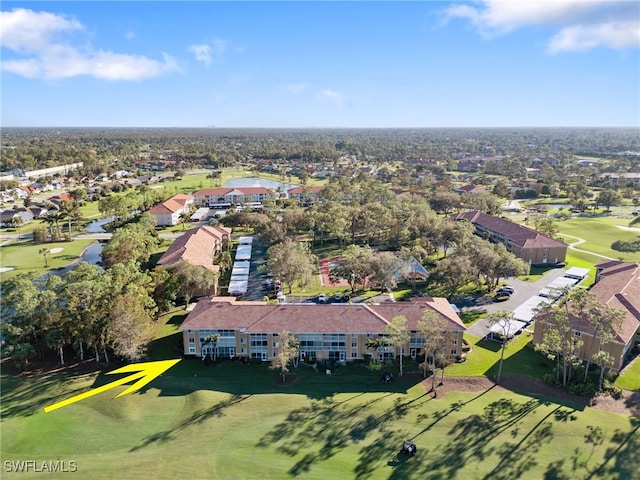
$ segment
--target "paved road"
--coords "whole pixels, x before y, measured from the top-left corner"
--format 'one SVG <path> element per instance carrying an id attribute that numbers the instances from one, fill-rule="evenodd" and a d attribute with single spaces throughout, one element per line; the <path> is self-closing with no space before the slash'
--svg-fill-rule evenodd
<path id="1" fill-rule="evenodd" d="M 529 282 L 513 278 L 508 279 L 507 283 L 516 290 L 507 301 L 501 302 L 493 302 L 490 296 L 485 297 L 487 304 L 465 307 L 461 308 L 462 311 L 480 311 L 490 313 L 500 309 L 504 309 L 512 311 L 523 303 L 529 298 L 536 295 L 541 289 L 556 279 L 564 275 L 567 269 L 552 269 L 546 273 L 543 277 L 535 282 Z M 468 328 L 467 332 L 473 335 L 482 338 L 489 332 L 486 319 L 480 319 Z"/>

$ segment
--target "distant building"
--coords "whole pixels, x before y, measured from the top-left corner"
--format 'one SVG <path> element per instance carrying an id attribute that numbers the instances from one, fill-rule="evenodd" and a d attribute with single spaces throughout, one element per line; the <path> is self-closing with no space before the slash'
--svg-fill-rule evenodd
<path id="1" fill-rule="evenodd" d="M 195 200 L 195 204 L 200 207 L 207 206 L 211 208 L 215 208 L 222 205 L 227 206 L 234 204 L 238 205 L 250 203 L 260 204 L 270 196 L 275 194 L 270 189 L 263 187 L 220 187 L 216 188 L 208 188 L 197 191 L 193 193 Z"/>
<path id="2" fill-rule="evenodd" d="M 453 220 L 467 220 L 475 226 L 477 234 L 494 242 L 504 244 L 507 250 L 532 265 L 556 264 L 566 261 L 567 244 L 549 237 L 529 228 L 499 217 L 491 216 L 477 210 L 453 215 Z"/>
<path id="3" fill-rule="evenodd" d="M 297 201 L 300 203 L 315 203 L 318 201 L 320 192 L 325 188 L 322 186 L 298 186 L 287 190 L 287 194 L 289 198 Z"/>
<path id="4" fill-rule="evenodd" d="M 180 217 L 182 214 L 190 211 L 190 207 L 194 202 L 194 197 L 190 195 L 179 194 L 172 197 L 158 205 L 152 207 L 149 211 L 156 219 L 156 224 L 159 226 L 172 226 L 178 224 Z"/>

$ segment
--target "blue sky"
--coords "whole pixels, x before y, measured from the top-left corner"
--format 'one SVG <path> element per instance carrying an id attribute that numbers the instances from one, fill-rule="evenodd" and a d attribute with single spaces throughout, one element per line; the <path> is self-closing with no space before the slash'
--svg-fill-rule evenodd
<path id="1" fill-rule="evenodd" d="M 292 127 L 448 127 L 539 126 L 640 126 L 640 6 L 639 2 L 549 0 L 529 2 L 132 2 L 32 2 L 4 1 L 0 7 L 1 81 L 1 121 L 3 126 Z"/>

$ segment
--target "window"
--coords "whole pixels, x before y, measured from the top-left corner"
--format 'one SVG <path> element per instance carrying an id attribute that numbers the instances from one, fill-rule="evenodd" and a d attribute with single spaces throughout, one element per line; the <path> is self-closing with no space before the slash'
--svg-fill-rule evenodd
<path id="1" fill-rule="evenodd" d="M 278 342 L 273 342 L 273 348 L 278 348 L 279 344 Z"/>
<path id="2" fill-rule="evenodd" d="M 243 344 L 247 343 L 246 342 L 246 337 L 245 339 L 244 337 L 240 339 L 240 343 Z"/>
<path id="3" fill-rule="evenodd" d="M 195 339 L 193 338 L 189 338 L 189 342 L 190 344 L 194 344 L 195 343 Z"/>
<path id="4" fill-rule="evenodd" d="M 358 354 L 357 356 L 357 352 L 352 352 L 351 354 L 351 358 L 357 358 Z"/>
<path id="5" fill-rule="evenodd" d="M 457 339 L 455 339 L 451 341 L 452 345 L 457 345 L 458 343 Z"/>
<path id="6" fill-rule="evenodd" d="M 456 349 L 452 349 L 451 351 L 451 355 L 457 355 L 457 351 Z"/>
<path id="7" fill-rule="evenodd" d="M 189 350 L 189 354 L 195 354 L 196 352 L 196 351 L 195 347 L 189 347 L 188 352 Z"/>
<path id="8" fill-rule="evenodd" d="M 193 333 L 193 330 L 189 329 L 188 332 L 188 333 L 192 334 L 190 333 Z"/>
<path id="9" fill-rule="evenodd" d="M 272 355 L 274 358 L 277 356 L 277 352 L 274 351 Z"/>
<path id="10" fill-rule="evenodd" d="M 241 353 L 244 354 L 246 353 L 246 349 L 245 348 L 241 348 Z"/>
<path id="11" fill-rule="evenodd" d="M 351 345 L 352 348 L 357 348 L 358 344 L 357 346 L 357 342 L 352 342 Z"/>
<path id="12" fill-rule="evenodd" d="M 577 331 L 574 331 L 574 335 L 579 337 L 580 335 L 581 337 L 581 332 Z"/>

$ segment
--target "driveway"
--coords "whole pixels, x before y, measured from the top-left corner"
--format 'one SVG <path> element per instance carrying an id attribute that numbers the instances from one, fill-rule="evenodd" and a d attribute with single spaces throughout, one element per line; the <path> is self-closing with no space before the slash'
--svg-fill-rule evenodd
<path id="1" fill-rule="evenodd" d="M 516 290 L 507 301 L 501 302 L 493 302 L 491 296 L 483 297 L 488 302 L 482 305 L 466 306 L 461 307 L 461 311 L 478 311 L 491 313 L 501 309 L 512 311 L 523 303 L 529 298 L 536 295 L 543 288 L 557 278 L 562 277 L 567 269 L 551 269 L 543 277 L 535 282 L 528 282 L 514 278 L 510 278 L 505 282 Z M 487 320 L 483 318 L 477 321 L 467 329 L 467 332 L 475 336 L 482 338 L 488 333 Z"/>

